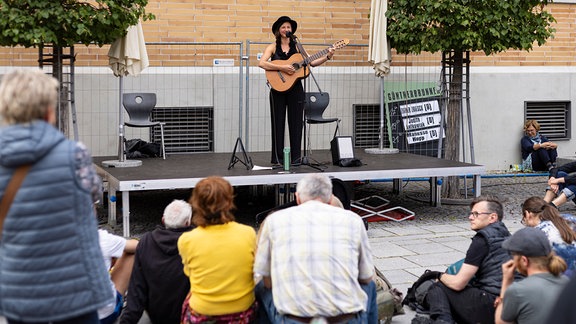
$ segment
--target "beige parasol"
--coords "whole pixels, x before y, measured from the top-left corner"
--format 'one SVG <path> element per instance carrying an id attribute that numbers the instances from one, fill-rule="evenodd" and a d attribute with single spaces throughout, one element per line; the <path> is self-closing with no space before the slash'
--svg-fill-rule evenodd
<path id="1" fill-rule="evenodd" d="M 124 132 L 123 109 L 123 77 L 128 75 L 137 76 L 143 70 L 149 66 L 149 62 L 141 22 L 137 24 L 129 27 L 125 36 L 116 40 L 111 46 L 108 53 L 109 59 L 109 65 L 115 76 L 119 76 L 119 133 L 118 160 L 110 161 L 104 161 L 103 164 L 107 166 L 120 167 L 128 167 L 141 165 L 141 161 L 125 161 L 124 155 Z"/>
<path id="2" fill-rule="evenodd" d="M 387 26 L 387 20 L 386 16 L 387 6 L 387 0 L 371 0 L 370 23 L 369 48 L 368 58 L 369 62 L 373 64 L 376 76 L 380 78 L 381 85 L 380 94 L 380 121 L 379 148 L 364 150 L 368 153 L 380 154 L 385 153 L 395 153 L 399 151 L 393 148 L 392 140 L 392 136 L 390 124 L 390 116 L 388 108 L 384 100 L 384 76 L 390 72 L 391 53 L 386 34 Z M 388 149 L 383 148 L 384 136 L 384 112 L 386 115 L 390 148 Z"/>
<path id="3" fill-rule="evenodd" d="M 387 26 L 387 20 L 385 15 L 387 10 L 387 0 L 371 0 L 370 24 L 369 47 L 369 54 L 368 58 L 370 63 L 372 63 L 378 77 L 382 77 L 390 72 L 390 49 L 388 45 L 386 34 Z"/>

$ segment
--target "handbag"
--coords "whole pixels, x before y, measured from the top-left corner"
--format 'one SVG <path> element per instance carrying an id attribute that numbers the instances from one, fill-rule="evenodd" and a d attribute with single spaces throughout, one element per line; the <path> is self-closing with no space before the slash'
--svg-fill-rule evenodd
<path id="1" fill-rule="evenodd" d="M 2 232 L 3 224 L 13 200 L 18 190 L 26 175 L 31 167 L 31 165 L 25 165 L 17 168 L 15 172 L 7 186 L 4 194 L 0 203 L 0 237 L 2 236 Z"/>

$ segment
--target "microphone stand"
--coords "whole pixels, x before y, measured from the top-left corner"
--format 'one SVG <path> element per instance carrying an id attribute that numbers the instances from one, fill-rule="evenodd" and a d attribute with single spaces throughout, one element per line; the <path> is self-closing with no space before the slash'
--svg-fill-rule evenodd
<path id="1" fill-rule="evenodd" d="M 307 128 L 306 117 L 307 105 L 306 92 L 307 82 L 305 77 L 303 81 L 303 85 L 304 97 L 302 103 L 304 108 L 302 117 L 304 130 L 303 128 L 303 150 L 302 155 L 299 160 L 299 165 L 306 165 L 321 172 L 325 171 L 317 165 L 320 163 L 311 164 L 308 156 L 307 143 Z M 296 36 L 290 34 L 290 37 L 294 40 L 299 51 L 305 58 L 303 66 L 304 71 L 303 75 L 307 75 L 305 70 L 309 68 L 308 64 L 312 62 L 306 62 L 306 60 L 309 56 Z M 309 71 L 309 73 L 313 73 L 310 69 Z"/>

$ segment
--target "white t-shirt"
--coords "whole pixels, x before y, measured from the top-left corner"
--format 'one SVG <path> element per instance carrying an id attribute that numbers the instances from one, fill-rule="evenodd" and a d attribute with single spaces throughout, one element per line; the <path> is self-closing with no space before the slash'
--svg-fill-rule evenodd
<path id="1" fill-rule="evenodd" d="M 101 229 L 98 230 L 99 236 L 99 242 L 102 252 L 106 269 L 110 271 L 112 258 L 120 258 L 124 251 L 126 244 L 126 239 L 120 236 L 112 234 L 105 230 Z M 98 310 L 99 319 L 103 319 L 112 314 L 116 306 L 116 302 L 104 306 Z M 114 301 L 116 301 L 116 289 L 113 282 L 110 280 L 111 287 L 111 291 L 114 297 Z"/>

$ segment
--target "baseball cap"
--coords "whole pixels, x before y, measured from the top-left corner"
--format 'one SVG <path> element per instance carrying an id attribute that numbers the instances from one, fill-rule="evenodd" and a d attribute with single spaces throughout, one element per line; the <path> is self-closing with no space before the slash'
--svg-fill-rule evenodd
<path id="1" fill-rule="evenodd" d="M 517 253 L 529 257 L 546 256 L 551 253 L 551 245 L 545 233 L 539 229 L 531 227 L 526 227 L 517 231 L 502 243 L 502 247 L 508 251 Z"/>

